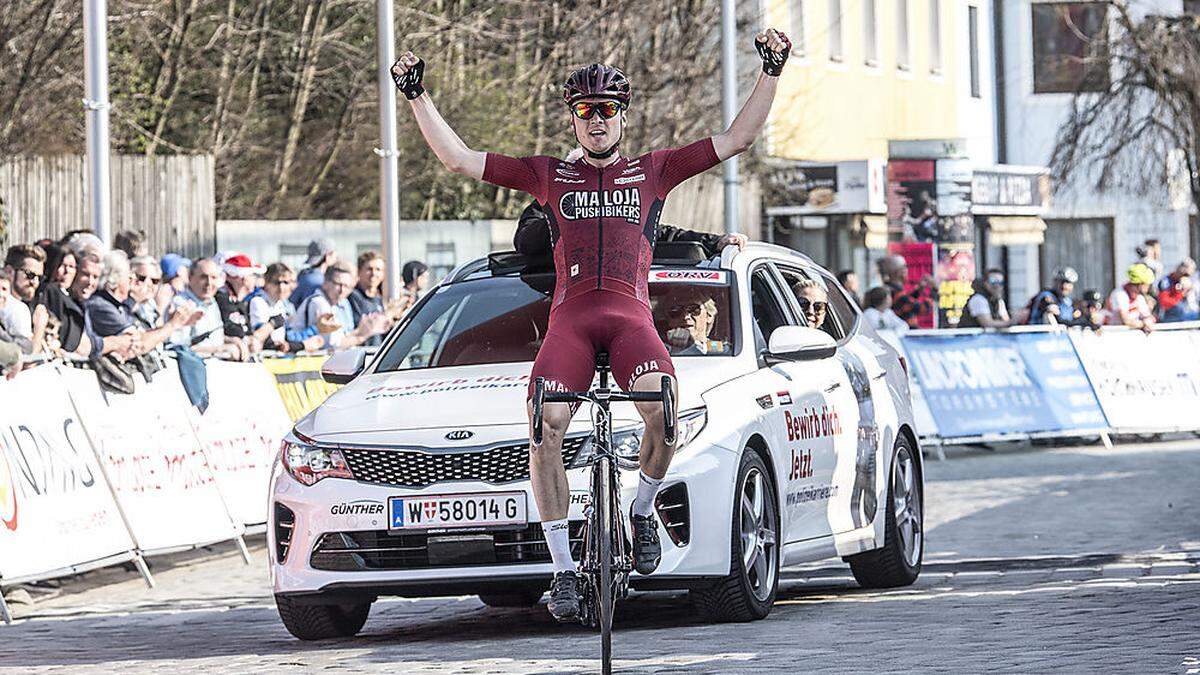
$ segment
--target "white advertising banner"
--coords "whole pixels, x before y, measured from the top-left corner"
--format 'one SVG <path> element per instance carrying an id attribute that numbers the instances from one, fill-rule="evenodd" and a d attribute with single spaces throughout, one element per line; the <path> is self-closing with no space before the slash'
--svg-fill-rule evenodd
<path id="1" fill-rule="evenodd" d="M 190 404 L 180 382 L 177 368 L 173 360 L 169 360 L 167 369 L 159 372 L 148 385 L 138 375 L 138 387 L 135 395 L 103 394 L 91 373 L 83 373 L 91 382 L 71 383 L 70 391 L 124 512 L 138 547 L 146 552 L 225 540 L 242 533 L 241 525 L 234 525 L 216 484 L 212 470 L 187 417 Z"/>
<path id="2" fill-rule="evenodd" d="M 1109 423 L 1115 432 L 1161 432 L 1200 429 L 1200 339 L 1197 330 L 1159 330 L 1147 335 L 1135 330 L 1105 329 L 1098 333 L 1087 331 L 1071 331 L 1071 337 Z"/>
<path id="3" fill-rule="evenodd" d="M 0 575 L 7 579 L 33 577 L 121 554 L 134 547 L 72 405 L 58 366 L 43 366 L 24 372 L 11 381 L 0 378 Z M 89 379 L 95 387 L 95 375 L 90 371 L 74 371 L 80 377 Z"/>
<path id="4" fill-rule="evenodd" d="M 276 389 L 274 377 L 259 364 L 228 362 L 209 360 L 207 364 L 207 380 L 210 404 L 202 416 L 193 406 L 187 409 L 216 477 L 217 483 L 235 521 L 248 525 L 266 522 L 270 470 L 283 437 L 291 427 L 291 420 Z"/>

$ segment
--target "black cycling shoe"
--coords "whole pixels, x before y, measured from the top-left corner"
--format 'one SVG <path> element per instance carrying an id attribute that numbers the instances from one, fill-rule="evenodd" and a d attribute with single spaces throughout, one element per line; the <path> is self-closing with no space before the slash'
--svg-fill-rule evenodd
<path id="1" fill-rule="evenodd" d="M 653 514 L 649 516 L 639 516 L 631 512 L 631 520 L 633 531 L 633 549 L 635 570 L 642 575 L 648 575 L 655 571 L 659 565 L 661 558 L 661 547 L 657 519 Z"/>
<path id="2" fill-rule="evenodd" d="M 562 571 L 554 575 L 550 591 L 550 596 L 547 607 L 552 616 L 560 622 L 569 622 L 578 620 L 580 611 L 579 577 L 575 571 Z"/>

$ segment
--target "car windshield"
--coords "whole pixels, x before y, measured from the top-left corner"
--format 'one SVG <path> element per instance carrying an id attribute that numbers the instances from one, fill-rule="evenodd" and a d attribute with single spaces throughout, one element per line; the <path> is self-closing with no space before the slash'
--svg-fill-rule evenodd
<path id="1" fill-rule="evenodd" d="M 377 371 L 387 371 L 528 361 L 534 360 L 546 333 L 555 276 L 548 274 L 504 276 L 458 282 L 441 287 L 418 307 L 381 358 Z M 675 356 L 728 356 L 735 352 L 728 272 L 717 270 L 657 270 L 652 271 L 651 304 L 655 325 L 670 353 Z"/>

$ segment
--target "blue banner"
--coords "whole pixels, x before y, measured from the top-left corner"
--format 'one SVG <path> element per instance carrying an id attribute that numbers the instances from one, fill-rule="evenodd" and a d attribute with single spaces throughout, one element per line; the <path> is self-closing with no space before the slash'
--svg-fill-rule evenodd
<path id="1" fill-rule="evenodd" d="M 902 341 L 909 360 L 912 377 L 921 390 L 937 428 L 937 435 L 943 438 L 957 438 L 996 434 L 1032 433 L 1106 428 L 1107 423 L 1090 382 L 1068 336 L 1061 332 L 925 335 L 903 336 Z"/>

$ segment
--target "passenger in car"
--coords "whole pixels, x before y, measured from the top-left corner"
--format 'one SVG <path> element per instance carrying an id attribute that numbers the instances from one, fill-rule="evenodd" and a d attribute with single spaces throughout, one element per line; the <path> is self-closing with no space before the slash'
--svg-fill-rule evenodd
<path id="1" fill-rule="evenodd" d="M 828 307 L 828 293 L 825 287 L 811 279 L 801 279 L 791 286 L 798 304 L 804 315 L 808 326 L 821 329 L 833 335 L 832 331 L 826 324 L 826 319 Z"/>
<path id="2" fill-rule="evenodd" d="M 729 344 L 723 341 L 710 339 L 710 335 L 715 325 L 718 311 L 716 302 L 701 290 L 694 289 L 672 301 L 666 313 L 668 324 L 665 342 L 672 355 L 688 356 L 726 353 L 729 349 Z"/>

